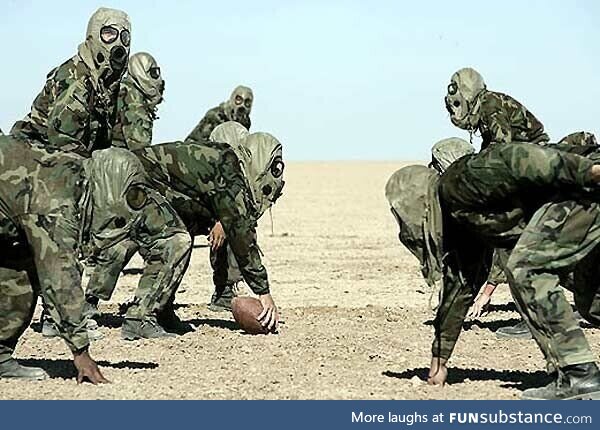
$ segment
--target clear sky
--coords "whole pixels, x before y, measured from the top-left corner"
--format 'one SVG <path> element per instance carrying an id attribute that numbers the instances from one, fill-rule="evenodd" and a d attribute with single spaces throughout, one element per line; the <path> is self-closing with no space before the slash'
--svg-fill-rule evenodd
<path id="1" fill-rule="evenodd" d="M 350 159 L 391 160 L 425 159 L 433 142 L 448 136 L 468 137 L 467 133 L 452 126 L 442 104 L 450 75 L 460 67 L 473 66 L 483 74 L 489 89 L 509 93 L 529 107 L 544 124 L 553 141 L 572 131 L 587 130 L 600 134 L 600 2 L 594 0 L 412 1 L 252 1 L 2 0 L 0 34 L 3 58 L 0 85 L 0 127 L 6 132 L 14 121 L 27 113 L 31 102 L 44 84 L 46 73 L 73 55 L 83 39 L 88 18 L 98 6 L 115 6 L 128 12 L 132 21 L 132 52 L 149 51 L 160 62 L 166 82 L 166 99 L 160 108 L 154 136 L 154 143 L 183 139 L 207 110 L 226 99 L 235 85 L 244 84 L 254 88 L 253 129 L 272 132 L 283 144 L 288 160 Z"/>

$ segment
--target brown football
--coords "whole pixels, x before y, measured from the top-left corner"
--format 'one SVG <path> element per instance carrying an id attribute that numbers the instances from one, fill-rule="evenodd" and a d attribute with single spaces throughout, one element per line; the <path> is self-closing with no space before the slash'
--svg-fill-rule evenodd
<path id="1" fill-rule="evenodd" d="M 261 302 L 257 299 L 252 297 L 235 297 L 232 301 L 232 312 L 235 320 L 244 332 L 255 335 L 258 334 L 267 334 L 268 330 L 263 327 L 257 319 L 263 309 Z"/>

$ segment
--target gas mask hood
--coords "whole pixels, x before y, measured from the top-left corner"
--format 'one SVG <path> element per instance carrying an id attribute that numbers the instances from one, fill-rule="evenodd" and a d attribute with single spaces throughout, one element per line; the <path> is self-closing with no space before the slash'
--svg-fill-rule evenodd
<path id="1" fill-rule="evenodd" d="M 253 199 L 257 207 L 260 216 L 273 205 L 281 195 L 285 183 L 283 179 L 284 166 L 282 150 L 282 145 L 276 138 L 269 134 L 260 132 L 251 134 L 241 125 L 236 122 L 230 121 L 217 126 L 211 135 L 209 140 L 227 143 L 232 147 L 239 159 L 244 173 L 250 186 Z"/>
<path id="2" fill-rule="evenodd" d="M 468 154 L 473 154 L 475 151 L 472 145 L 466 141 L 462 139 L 454 137 L 444 139 L 436 143 L 432 148 L 432 160 L 429 167 L 435 169 L 440 175 L 444 173 L 449 166 L 457 160 Z"/>
<path id="3" fill-rule="evenodd" d="M 160 67 L 154 57 L 148 53 L 144 52 L 140 52 L 132 55 L 129 60 L 128 71 L 128 75 L 138 88 L 145 96 L 154 107 L 163 101 L 163 95 L 165 87 L 165 82 L 162 76 Z"/>
<path id="4" fill-rule="evenodd" d="M 475 70 L 471 68 L 463 68 L 452 75 L 450 83 L 447 89 L 447 94 L 445 98 L 445 106 L 450 115 L 450 119 L 455 126 L 470 131 L 474 130 L 479 122 L 480 96 L 485 92 L 486 86 L 482 76 Z"/>
<path id="5" fill-rule="evenodd" d="M 246 118 L 249 118 L 253 103 L 253 91 L 248 87 L 239 85 L 235 88 L 226 104 L 226 109 L 229 119 L 235 121 L 242 123 L 247 123 Z"/>
<path id="6" fill-rule="evenodd" d="M 85 42 L 79 46 L 79 55 L 91 70 L 95 85 L 107 88 L 120 81 L 127 68 L 131 38 L 131 25 L 128 15 L 123 11 L 107 8 L 99 8 L 91 17 L 88 23 Z"/>

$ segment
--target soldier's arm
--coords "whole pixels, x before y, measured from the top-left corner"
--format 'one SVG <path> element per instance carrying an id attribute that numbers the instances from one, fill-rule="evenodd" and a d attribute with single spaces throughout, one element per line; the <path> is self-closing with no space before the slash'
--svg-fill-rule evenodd
<path id="1" fill-rule="evenodd" d="M 83 146 L 89 132 L 90 116 L 89 108 L 92 95 L 82 80 L 74 80 L 61 82 L 59 76 L 52 90 L 55 96 L 55 101 L 50 109 L 48 117 L 48 139 L 50 144 L 55 147 L 58 147 L 66 151 L 72 151 Z"/>
<path id="2" fill-rule="evenodd" d="M 510 118 L 507 112 L 501 108 L 488 115 L 487 124 L 487 128 L 490 135 L 491 142 L 505 144 L 512 142 L 512 131 Z"/>
<path id="3" fill-rule="evenodd" d="M 501 149 L 501 155 L 516 181 L 524 186 L 561 187 L 583 187 L 595 185 L 595 181 L 592 175 L 592 167 L 595 163 L 588 158 L 542 146 L 525 144 L 512 144 Z"/>
<path id="4" fill-rule="evenodd" d="M 210 135 L 214 129 L 220 122 L 214 108 L 209 110 L 192 131 L 186 138 L 185 141 L 190 141 L 201 142 L 209 139 Z"/>
<path id="5" fill-rule="evenodd" d="M 122 124 L 122 133 L 126 146 L 129 150 L 133 150 L 145 147 L 151 145 L 152 137 L 153 122 L 144 108 L 141 104 L 131 103 L 125 106 L 123 110 L 119 113 Z"/>
<path id="6" fill-rule="evenodd" d="M 487 278 L 491 264 L 493 251 L 477 239 L 454 227 L 451 232 L 455 235 L 448 239 L 457 245 L 447 249 L 453 249 L 444 259 L 444 270 L 442 298 L 434 321 L 435 335 L 432 347 L 432 356 L 446 361 L 450 358 L 461 331 L 467 313 L 474 300 L 475 293 Z M 451 231 L 446 225 L 445 231 Z"/>
<path id="7" fill-rule="evenodd" d="M 41 293 L 48 308 L 50 314 L 61 336 L 74 354 L 86 350 L 89 345 L 85 321 L 82 313 L 84 301 L 83 291 L 81 285 L 81 275 L 76 250 L 78 238 L 78 226 L 67 217 L 59 216 L 26 215 L 22 217 L 21 223 L 31 249 Z"/>

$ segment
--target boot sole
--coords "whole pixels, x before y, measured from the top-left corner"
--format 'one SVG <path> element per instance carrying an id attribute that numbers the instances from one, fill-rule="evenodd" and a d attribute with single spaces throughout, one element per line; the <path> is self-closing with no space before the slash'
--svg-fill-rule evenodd
<path id="1" fill-rule="evenodd" d="M 50 379 L 50 377 L 48 374 L 44 374 L 37 377 L 12 376 L 0 375 L 0 380 L 3 379 L 19 380 L 32 381 L 41 381 Z"/>
<path id="2" fill-rule="evenodd" d="M 228 312 L 232 312 L 232 308 L 228 308 L 223 306 L 211 304 L 209 304 L 208 307 L 209 310 L 213 312 L 218 313 L 222 312 L 223 313 Z"/>
<path id="3" fill-rule="evenodd" d="M 121 332 L 121 338 L 124 340 L 129 341 L 133 341 L 143 339 L 151 340 L 162 339 L 171 339 L 177 337 L 174 333 L 169 333 L 171 334 L 166 336 L 150 337 L 145 337 L 135 333 L 129 332 Z"/>
<path id="4" fill-rule="evenodd" d="M 528 340 L 533 339 L 532 335 L 529 333 L 525 334 L 515 335 L 500 333 L 496 332 L 496 337 L 499 339 L 508 340 L 513 339 L 517 339 Z"/>

